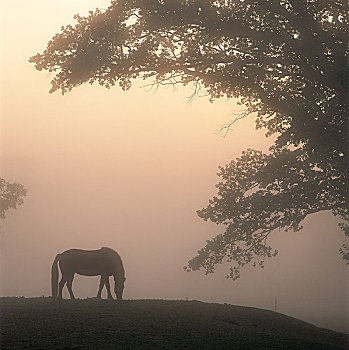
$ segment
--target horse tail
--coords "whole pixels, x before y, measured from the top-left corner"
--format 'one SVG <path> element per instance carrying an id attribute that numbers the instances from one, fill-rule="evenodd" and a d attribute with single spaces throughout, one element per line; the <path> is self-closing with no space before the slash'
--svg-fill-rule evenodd
<path id="1" fill-rule="evenodd" d="M 57 297 L 58 293 L 58 263 L 60 256 L 60 254 L 57 254 L 53 262 L 51 270 L 51 283 L 52 293 L 52 297 Z"/>

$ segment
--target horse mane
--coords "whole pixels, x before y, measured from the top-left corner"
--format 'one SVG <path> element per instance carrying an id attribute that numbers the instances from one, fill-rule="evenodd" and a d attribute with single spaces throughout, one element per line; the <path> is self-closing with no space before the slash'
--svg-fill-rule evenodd
<path id="1" fill-rule="evenodd" d="M 118 253 L 116 251 L 108 247 L 101 247 L 102 250 L 107 250 L 111 251 L 115 253 Z"/>

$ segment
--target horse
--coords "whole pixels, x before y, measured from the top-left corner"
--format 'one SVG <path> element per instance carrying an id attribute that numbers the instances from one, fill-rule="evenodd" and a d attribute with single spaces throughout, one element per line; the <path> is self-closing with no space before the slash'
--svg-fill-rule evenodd
<path id="1" fill-rule="evenodd" d="M 101 298 L 102 290 L 105 284 L 108 295 L 108 299 L 113 299 L 110 289 L 109 276 L 114 276 L 115 287 L 114 289 L 117 300 L 122 300 L 125 278 L 125 273 L 122 261 L 118 253 L 111 248 L 103 247 L 97 250 L 91 250 L 71 249 L 67 250 L 60 254 L 57 254 L 53 262 L 51 270 L 51 277 L 52 297 L 56 298 L 58 293 L 58 298 L 62 299 L 62 289 L 66 283 L 71 299 L 75 299 L 72 289 L 72 284 L 75 273 L 86 276 L 101 276 L 97 298 Z M 62 276 L 58 285 L 58 263 Z"/>

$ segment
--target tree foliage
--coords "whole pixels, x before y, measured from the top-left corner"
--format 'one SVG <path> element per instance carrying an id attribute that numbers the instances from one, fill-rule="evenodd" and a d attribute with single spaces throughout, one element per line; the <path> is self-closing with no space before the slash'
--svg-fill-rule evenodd
<path id="1" fill-rule="evenodd" d="M 27 192 L 22 184 L 14 183 L 9 183 L 4 179 L 0 177 L 0 218 L 5 220 L 5 212 L 11 208 L 15 209 L 24 202 L 24 198 Z"/>
<path id="2" fill-rule="evenodd" d="M 221 182 L 217 185 L 219 194 L 211 200 L 208 206 L 197 213 L 201 218 L 226 226 L 225 232 L 208 241 L 206 245 L 188 265 L 189 270 L 204 268 L 207 273 L 213 272 L 215 266 L 225 260 L 236 263 L 231 268 L 230 278 L 237 279 L 241 266 L 253 261 L 263 265 L 263 259 L 276 254 L 267 243 L 268 235 L 276 228 L 299 230 L 303 219 L 308 215 L 323 210 L 329 210 L 341 219 L 341 226 L 348 236 L 348 227 L 345 223 L 349 218 L 347 197 L 348 157 L 348 79 L 349 73 L 347 41 L 348 37 L 348 2 L 339 0 L 267 0 L 263 1 L 243 0 L 119 0 L 112 2 L 108 10 L 91 12 L 87 17 L 75 16 L 76 24 L 64 27 L 52 39 L 43 53 L 33 56 L 30 60 L 38 70 L 46 70 L 54 74 L 51 91 L 61 90 L 63 94 L 82 84 L 96 82 L 108 88 L 118 83 L 123 90 L 130 89 L 132 80 L 138 78 L 153 78 L 154 84 L 193 84 L 195 97 L 201 89 L 206 90 L 212 100 L 222 97 L 237 98 L 247 107 L 244 115 L 256 115 L 256 128 L 265 128 L 267 137 L 276 134 L 276 141 L 267 154 L 254 150 L 247 150 L 237 159 L 220 169 Z M 343 245 L 342 252 L 344 258 L 348 259 L 348 246 Z"/>

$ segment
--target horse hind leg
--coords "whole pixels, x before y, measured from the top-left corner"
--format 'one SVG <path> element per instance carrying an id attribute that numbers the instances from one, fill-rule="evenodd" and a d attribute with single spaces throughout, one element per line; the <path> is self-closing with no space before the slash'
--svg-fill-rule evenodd
<path id="1" fill-rule="evenodd" d="M 67 279 L 67 285 L 68 291 L 70 295 L 71 300 L 72 299 L 75 299 L 75 297 L 72 290 L 72 283 L 74 278 L 74 274 L 70 275 Z"/>
<path id="2" fill-rule="evenodd" d="M 62 298 L 62 291 L 64 286 L 67 281 L 65 275 L 62 274 L 61 281 L 60 279 L 59 286 L 59 292 L 58 296 L 61 300 Z"/>

